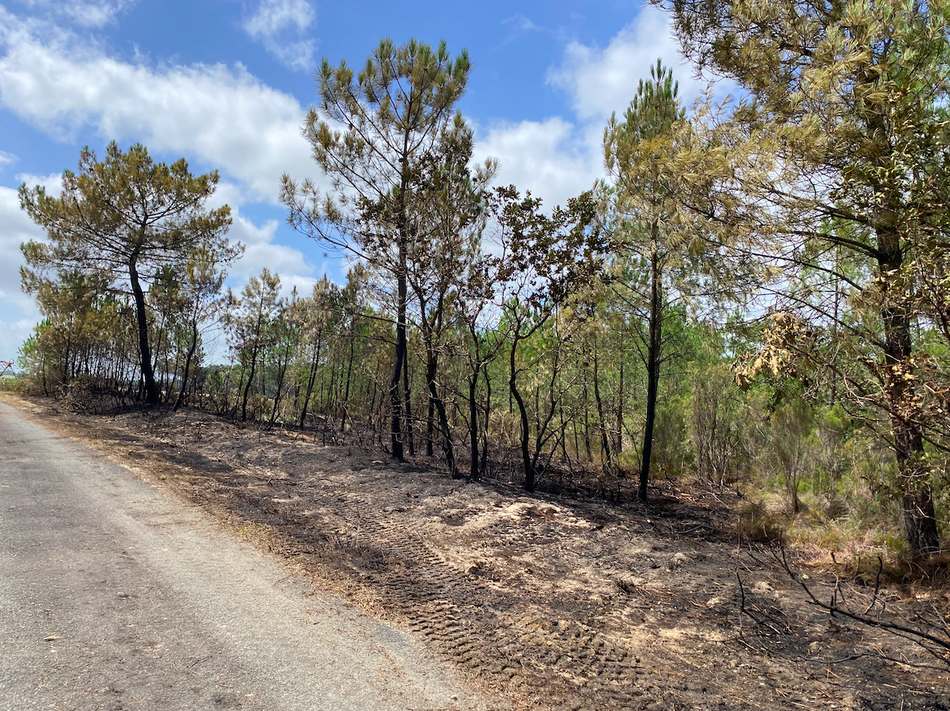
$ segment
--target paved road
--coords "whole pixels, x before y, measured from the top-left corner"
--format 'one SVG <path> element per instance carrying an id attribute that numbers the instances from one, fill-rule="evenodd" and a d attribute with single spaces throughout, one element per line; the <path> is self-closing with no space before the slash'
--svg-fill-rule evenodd
<path id="1" fill-rule="evenodd" d="M 51 433 L 0 402 L 0 711 L 132 710 L 265 709 L 269 711 L 478 708 L 482 704 L 458 688 L 447 671 L 424 659 L 410 636 L 379 623 L 328 597 L 308 595 L 306 586 L 279 565 L 229 535 L 199 511 L 178 503 L 77 443 Z"/>

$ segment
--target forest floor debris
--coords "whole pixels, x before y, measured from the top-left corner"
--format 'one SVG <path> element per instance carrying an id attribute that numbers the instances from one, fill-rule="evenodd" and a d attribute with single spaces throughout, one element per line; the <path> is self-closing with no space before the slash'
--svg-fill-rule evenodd
<path id="1" fill-rule="evenodd" d="M 313 579 L 315 587 L 339 594 L 364 609 L 408 629 L 481 686 L 512 700 L 513 708 L 581 709 L 950 709 L 950 674 L 914 645 L 879 631 L 855 626 L 815 608 L 779 565 L 768 565 L 768 556 L 751 556 L 736 542 L 728 492 L 661 484 L 649 506 L 629 506 L 535 494 L 505 483 L 453 480 L 423 463 L 397 465 L 382 453 L 322 443 L 311 434 L 286 430 L 263 432 L 193 411 L 92 416 L 68 412 L 45 400 L 16 401 L 48 424 L 95 446 L 143 476 L 212 511 L 240 534 L 274 551 Z M 889 606 L 913 605 L 890 589 Z M 933 595 L 947 606 L 947 589 Z"/>

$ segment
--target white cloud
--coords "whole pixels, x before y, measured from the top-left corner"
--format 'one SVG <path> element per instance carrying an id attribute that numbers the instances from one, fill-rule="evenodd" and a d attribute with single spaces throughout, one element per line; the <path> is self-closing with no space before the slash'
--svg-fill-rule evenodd
<path id="1" fill-rule="evenodd" d="M 293 286 L 297 286 L 300 293 L 305 295 L 312 291 L 314 268 L 301 250 L 275 242 L 280 222 L 274 218 L 259 225 L 241 213 L 233 186 L 223 182 L 208 206 L 228 203 L 232 210 L 232 224 L 228 234 L 229 241 L 242 243 L 245 249 L 244 255 L 229 267 L 230 282 L 238 288 L 244 284 L 253 276 L 258 276 L 264 268 L 280 275 L 282 295 L 289 296 Z"/>
<path id="2" fill-rule="evenodd" d="M 314 40 L 304 36 L 306 31 L 315 20 L 315 11 L 307 0 L 261 0 L 253 14 L 247 17 L 243 24 L 243 28 L 250 37 L 261 44 L 284 65 L 294 70 L 307 71 L 313 68 L 313 57 L 316 47 Z"/>
<path id="3" fill-rule="evenodd" d="M 112 23 L 120 13 L 134 4 L 134 0 L 27 0 L 24 4 L 34 11 L 40 10 L 52 17 L 63 17 L 77 25 L 90 28 L 100 28 Z"/>
<path id="4" fill-rule="evenodd" d="M 303 40 L 288 43 L 273 41 L 265 41 L 264 45 L 275 58 L 291 70 L 308 72 L 314 68 L 313 56 L 316 50 L 316 44 L 311 40 Z"/>
<path id="5" fill-rule="evenodd" d="M 499 173 L 495 183 L 501 185 L 513 184 L 522 191 L 530 190 L 534 196 L 543 198 L 545 207 L 565 204 L 566 200 L 591 187 L 600 173 L 599 144 L 593 148 L 584 133 L 562 118 L 556 117 L 540 122 L 527 121 L 514 124 L 497 124 L 486 130 L 480 128 L 476 159 L 482 160 L 491 155 L 499 160 Z"/>
<path id="6" fill-rule="evenodd" d="M 519 13 L 503 20 L 501 24 L 509 27 L 513 33 L 525 33 L 529 32 L 542 31 L 542 28 L 535 23 L 529 18 L 523 14 Z"/>
<path id="7" fill-rule="evenodd" d="M 210 209 L 217 209 L 225 204 L 233 208 L 247 202 L 244 192 L 238 184 L 227 180 L 220 180 L 214 192 L 205 203 L 206 207 Z"/>
<path id="8" fill-rule="evenodd" d="M 279 224 L 277 220 L 269 220 L 260 225 L 241 215 L 239 210 L 232 208 L 233 221 L 228 236 L 233 241 L 242 243 L 245 247 L 244 255 L 230 267 L 230 273 L 243 283 L 252 276 L 258 276 L 264 267 L 273 272 L 280 274 L 282 280 L 305 280 L 310 278 L 313 268 L 307 261 L 303 253 L 297 249 L 274 242 Z"/>
<path id="9" fill-rule="evenodd" d="M 62 3 L 53 3 L 60 6 L 65 14 L 78 24 L 89 27 L 101 27 L 113 22 L 118 14 L 134 3 L 123 0 L 117 0 L 113 2 L 78 1 Z"/>
<path id="10" fill-rule="evenodd" d="M 0 150 L 0 169 L 1 171 L 5 166 L 14 164 L 18 159 L 16 155 Z"/>
<path id="11" fill-rule="evenodd" d="M 52 174 L 45 176 L 39 176 L 27 173 L 20 173 L 15 176 L 18 183 L 24 183 L 30 188 L 37 186 L 43 186 L 48 194 L 54 197 L 59 197 L 62 192 L 62 174 Z"/>
<path id="12" fill-rule="evenodd" d="M 633 98 L 641 78 L 649 78 L 650 67 L 660 58 L 665 66 L 670 67 L 680 86 L 680 96 L 685 106 L 689 106 L 705 88 L 707 82 L 695 78 L 693 67 L 680 56 L 678 43 L 671 31 L 670 15 L 647 5 L 640 10 L 635 19 L 614 36 L 605 49 L 589 46 L 573 41 L 568 44 L 561 66 L 549 70 L 548 83 L 567 91 L 571 97 L 574 110 L 580 119 L 606 121 L 612 112 L 622 113 Z"/>
<path id="13" fill-rule="evenodd" d="M 312 6 L 305 0 L 263 0 L 259 4 L 255 13 L 245 21 L 244 28 L 252 36 L 257 37 L 261 36 L 268 37 L 277 35 L 288 28 L 295 28 L 300 31 L 306 30 L 313 22 L 315 18 L 315 12 Z"/>
<path id="14" fill-rule="evenodd" d="M 17 191 L 6 187 L 0 187 L 0 224 L 3 228 L 0 232 L 0 360 L 14 360 L 20 346 L 29 335 L 32 327 L 42 318 L 33 300 L 21 291 L 19 269 L 23 262 L 19 244 L 32 239 L 43 239 L 44 233 L 20 209 Z"/>
<path id="15" fill-rule="evenodd" d="M 241 183 L 249 198 L 277 202 L 280 175 L 287 171 L 297 178 L 318 172 L 310 157 L 310 148 L 300 132 L 305 110 L 295 98 L 265 85 L 241 66 L 229 67 L 223 65 L 157 66 L 126 63 L 106 56 L 102 51 L 59 40 L 43 43 L 21 25 L 0 33 L 0 42 L 5 41 L 7 52 L 0 60 L 0 105 L 59 140 L 68 141 L 82 126 L 92 126 L 105 138 L 128 142 L 141 141 L 153 151 L 196 157 Z"/>

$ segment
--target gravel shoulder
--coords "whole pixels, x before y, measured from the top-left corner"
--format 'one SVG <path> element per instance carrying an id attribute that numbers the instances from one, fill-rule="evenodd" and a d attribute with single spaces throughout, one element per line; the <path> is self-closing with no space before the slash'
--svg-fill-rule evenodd
<path id="1" fill-rule="evenodd" d="M 853 627 L 814 608 L 781 569 L 737 546 L 721 491 L 667 489 L 648 507 L 618 507 L 606 503 L 528 494 L 502 482 L 476 484 L 454 481 L 423 464 L 395 465 L 383 455 L 330 443 L 334 439 L 297 431 L 261 432 L 195 412 L 82 416 L 39 401 L 20 404 L 54 427 L 73 434 L 184 499 L 197 504 L 236 531 L 306 574 L 316 590 L 343 597 L 379 621 L 396 626 L 482 691 L 508 699 L 513 708 L 582 709 L 948 709 L 950 678 L 945 670 L 914 666 L 933 662 L 912 645 L 874 630 Z M 912 603 L 901 590 L 885 591 L 891 609 Z M 927 603 L 948 608 L 947 590 L 935 590 Z M 457 701 L 461 705 L 483 703 L 471 697 Z"/>
<path id="2" fill-rule="evenodd" d="M 287 711 L 325 709 L 463 709 L 488 707 L 479 697 L 464 688 L 450 668 L 427 655 L 410 634 L 381 622 L 330 595 L 315 592 L 309 579 L 236 537 L 198 507 L 180 501 L 81 444 L 57 435 L 0 401 L 0 645 L 0 709 L 40 709 L 279 709 Z"/>

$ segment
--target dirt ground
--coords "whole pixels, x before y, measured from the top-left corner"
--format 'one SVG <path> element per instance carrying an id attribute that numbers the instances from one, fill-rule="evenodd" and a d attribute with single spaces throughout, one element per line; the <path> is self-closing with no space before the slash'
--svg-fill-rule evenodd
<path id="1" fill-rule="evenodd" d="M 803 592 L 765 551 L 755 552 L 736 542 L 728 492 L 665 485 L 650 506 L 622 506 L 529 493 L 509 484 L 455 481 L 422 465 L 396 465 L 382 454 L 322 442 L 311 435 L 290 431 L 261 432 L 193 412 L 91 416 L 65 412 L 47 401 L 17 402 L 47 424 L 89 442 L 132 469 L 214 512 L 240 534 L 274 551 L 313 579 L 315 588 L 339 594 L 369 612 L 405 627 L 482 689 L 495 692 L 507 708 L 582 709 L 950 709 L 950 669 L 910 643 L 877 630 L 858 627 L 811 606 Z M 888 589 L 880 594 L 892 610 L 906 609 L 909 617 L 920 602 Z M 828 575 L 809 569 L 810 583 L 829 595 Z M 867 593 L 846 584 L 840 591 L 855 597 Z M 947 590 L 936 603 L 947 609 Z"/>

